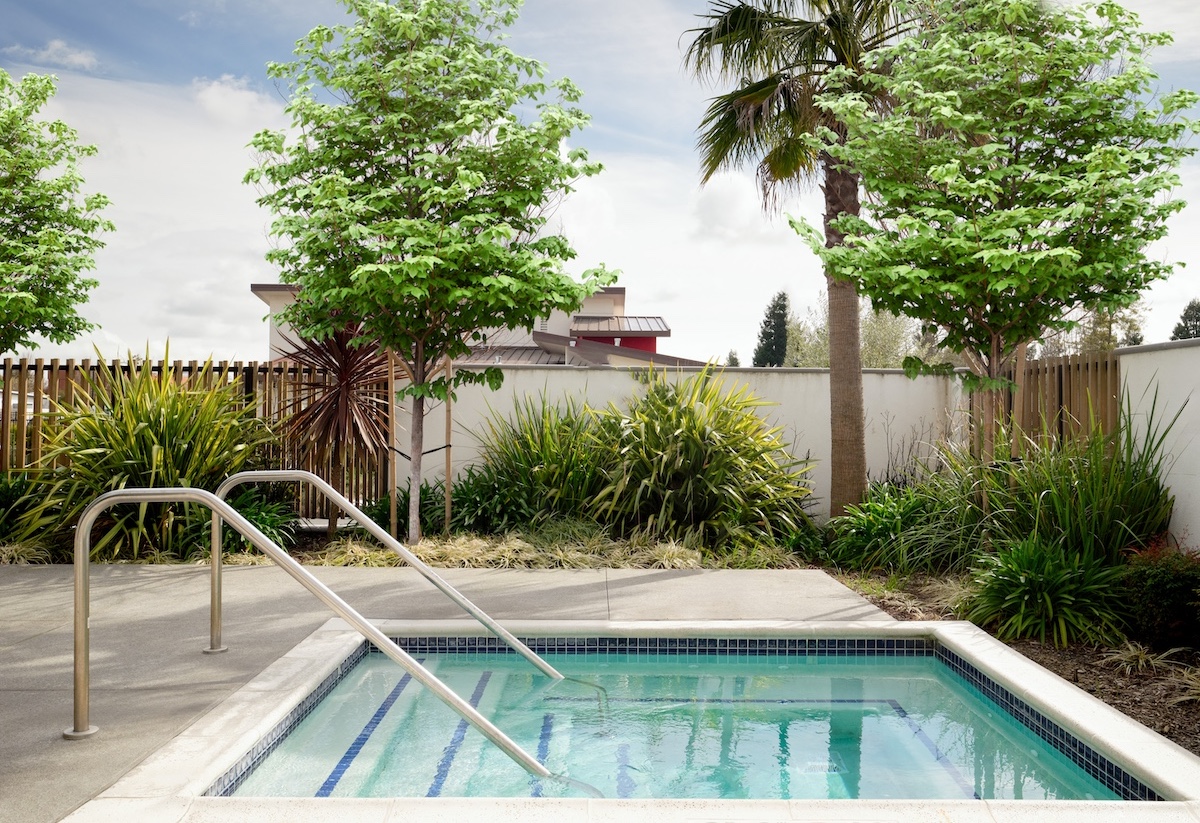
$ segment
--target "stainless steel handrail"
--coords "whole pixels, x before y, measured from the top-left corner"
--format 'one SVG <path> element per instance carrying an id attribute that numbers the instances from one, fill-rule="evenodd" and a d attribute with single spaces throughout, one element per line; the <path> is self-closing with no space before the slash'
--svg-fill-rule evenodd
<path id="1" fill-rule="evenodd" d="M 82 739 L 94 734 L 98 728 L 90 724 L 90 535 L 96 519 L 103 510 L 117 503 L 145 503 L 190 502 L 206 505 L 251 542 L 255 547 L 269 556 L 284 570 L 405 670 L 530 774 L 570 785 L 596 797 L 604 797 L 594 786 L 550 771 L 442 682 L 311 574 L 227 503 L 205 489 L 186 488 L 150 488 L 114 490 L 99 496 L 83 512 L 76 527 L 74 574 L 74 726 L 62 732 L 67 739 Z"/>
<path id="2" fill-rule="evenodd" d="M 230 476 L 217 489 L 216 496 L 223 500 L 234 487 L 249 482 L 282 482 L 293 481 L 309 483 L 354 519 L 360 526 L 402 558 L 455 603 L 545 674 L 557 681 L 565 679 L 563 675 L 456 589 L 336 490 L 325 480 L 310 472 L 298 470 L 265 470 L 243 472 Z M 210 615 L 210 648 L 208 652 L 222 651 L 221 562 L 222 552 L 213 550 L 211 554 L 212 577 Z M 222 546 L 221 519 L 214 509 L 212 524 L 212 547 Z"/>

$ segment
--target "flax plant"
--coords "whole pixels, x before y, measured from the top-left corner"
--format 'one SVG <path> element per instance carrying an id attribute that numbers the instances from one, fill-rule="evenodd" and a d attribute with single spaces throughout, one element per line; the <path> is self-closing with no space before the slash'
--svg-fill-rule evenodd
<path id="1" fill-rule="evenodd" d="M 490 525 L 511 527 L 553 516 L 577 519 L 586 513 L 604 483 L 599 464 L 603 459 L 591 434 L 595 418 L 586 408 L 568 397 L 558 406 L 543 394 L 517 401 L 510 417 L 502 417 L 494 414 L 485 422 L 483 432 L 479 436 L 484 462 L 480 478 L 471 478 L 491 500 L 475 500 L 472 509 L 491 509 Z"/>
<path id="2" fill-rule="evenodd" d="M 590 502 L 594 516 L 622 536 L 642 532 L 693 546 L 730 547 L 746 540 L 779 543 L 811 525 L 804 506 L 811 493 L 803 478 L 811 465 L 791 455 L 780 437 L 780 429 L 770 427 L 756 412 L 769 403 L 756 397 L 746 386 L 728 388 L 708 368 L 700 373 L 674 384 L 659 372 L 648 373 L 645 394 L 630 400 L 627 412 L 613 406 L 598 414 L 593 436 L 596 452 L 603 455 L 604 485 Z"/>
<path id="3" fill-rule="evenodd" d="M 213 491 L 227 476 L 241 470 L 257 449 L 270 443 L 273 434 L 255 415 L 254 406 L 242 406 L 239 386 L 225 383 L 212 370 L 211 360 L 190 376 L 154 373 L 149 367 L 140 367 L 132 359 L 126 368 L 111 369 L 102 363 L 94 374 L 77 383 L 73 405 L 56 407 L 56 425 L 48 429 L 46 446 L 33 492 L 39 502 L 22 517 L 23 537 L 53 532 L 65 541 L 84 509 L 100 494 L 114 489 L 150 487 L 196 487 Z M 92 559 L 137 559 L 144 553 L 162 557 L 186 558 L 204 549 L 196 545 L 181 545 L 187 520 L 202 516 L 196 504 L 167 503 L 112 506 L 99 518 L 92 543 Z"/>

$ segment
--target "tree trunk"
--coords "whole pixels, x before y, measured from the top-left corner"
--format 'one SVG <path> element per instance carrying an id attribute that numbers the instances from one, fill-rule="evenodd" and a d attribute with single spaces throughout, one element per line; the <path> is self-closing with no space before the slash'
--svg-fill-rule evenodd
<path id="1" fill-rule="evenodd" d="M 422 470 L 423 443 L 424 399 L 421 395 L 413 396 L 410 435 L 410 496 L 408 516 L 408 541 L 410 546 L 414 546 L 420 541 L 421 535 L 419 515 L 420 509 L 420 494 Z"/>
<path id="2" fill-rule="evenodd" d="M 827 274 L 829 330 L 831 457 L 830 515 L 835 517 L 843 514 L 846 505 L 860 502 L 865 492 L 867 477 L 866 470 L 859 297 L 853 284 Z M 824 228 L 827 248 L 842 244 L 844 237 L 831 223 L 842 214 L 859 214 L 858 175 L 837 168 L 834 159 L 823 153 L 821 157 L 824 175 L 822 188 L 825 196 Z"/>

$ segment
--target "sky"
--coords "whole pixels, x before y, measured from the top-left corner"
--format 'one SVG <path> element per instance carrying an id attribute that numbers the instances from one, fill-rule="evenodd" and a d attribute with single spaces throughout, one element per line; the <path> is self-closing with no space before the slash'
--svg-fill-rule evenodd
<path id="1" fill-rule="evenodd" d="M 124 356 L 128 352 L 160 357 L 169 339 L 171 359 L 268 360 L 266 306 L 251 293 L 251 283 L 278 283 L 277 271 L 265 261 L 271 215 L 254 203 L 258 192 L 241 181 L 254 160 L 246 144 L 259 129 L 286 127 L 285 96 L 266 76 L 266 62 L 289 60 L 295 41 L 315 26 L 344 20 L 337 0 L 0 0 L 0 67 L 16 77 L 32 72 L 58 76 L 58 93 L 42 115 L 65 121 L 100 152 L 82 164 L 86 190 L 102 192 L 113 201 L 104 214 L 117 225 L 95 257 L 98 286 L 80 312 L 99 328 L 69 344 L 38 346 L 37 356 L 52 357 Z M 817 305 L 825 287 L 819 261 L 787 225 L 787 213 L 819 225 L 823 197 L 816 186 L 785 201 L 782 215 L 764 214 L 752 171 L 723 173 L 701 188 L 694 140 L 707 100 L 724 89 L 701 86 L 682 69 L 682 54 L 707 0 L 528 0 L 508 42 L 517 53 L 540 59 L 552 76 L 568 76 L 582 88 L 591 123 L 571 141 L 606 166 L 602 175 L 583 180 L 552 217 L 579 253 L 567 270 L 577 273 L 602 263 L 621 272 L 628 314 L 662 315 L 673 330 L 658 350 L 697 360 L 724 359 L 732 349 L 748 364 L 765 310 L 775 292 L 786 291 L 800 317 Z M 1173 219 L 1169 237 L 1151 247 L 1155 258 L 1188 265 L 1146 293 L 1145 343 L 1166 341 L 1187 302 L 1200 296 L 1200 159 L 1182 166 L 1181 199 L 1195 202 Z M 1148 29 L 1172 31 L 1176 43 L 1151 58 L 1164 88 L 1200 89 L 1200 7 L 1191 0 L 1126 0 Z"/>

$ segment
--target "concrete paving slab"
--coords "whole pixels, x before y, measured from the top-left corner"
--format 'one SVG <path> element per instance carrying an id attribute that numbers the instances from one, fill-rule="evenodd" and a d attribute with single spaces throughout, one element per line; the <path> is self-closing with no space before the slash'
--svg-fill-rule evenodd
<path id="1" fill-rule="evenodd" d="M 614 620 L 724 619 L 734 614 L 739 619 L 780 619 L 810 621 L 841 620 L 892 620 L 889 616 L 822 571 L 815 570 L 636 570 L 615 569 L 609 571 L 609 617 Z"/>
<path id="2" fill-rule="evenodd" d="M 91 721 L 101 731 L 84 741 L 66 741 L 61 733 L 73 723 L 73 570 L 68 566 L 0 566 L 0 823 L 53 823 L 94 797 L 325 623 L 331 612 L 276 566 L 226 567 L 224 579 L 223 640 L 230 650 L 214 656 L 200 653 L 209 643 L 209 568 L 197 566 L 100 566 L 92 566 Z M 821 572 L 579 570 L 565 571 L 446 569 L 438 573 L 499 620 L 826 619 L 889 620 L 887 616 Z M 362 569 L 310 567 L 314 575 L 370 619 L 452 619 L 464 613 L 410 568 Z M 117 798 L 94 808 L 101 818 L 131 822 Z M 220 804 L 205 803 L 192 810 L 205 819 L 219 819 Z M 178 819 L 189 809 L 163 809 L 161 820 Z"/>

